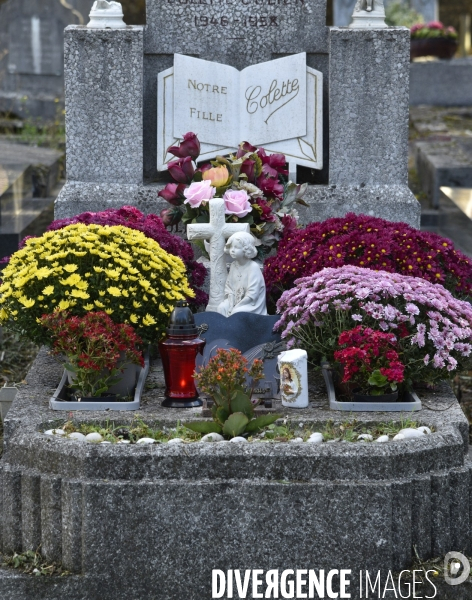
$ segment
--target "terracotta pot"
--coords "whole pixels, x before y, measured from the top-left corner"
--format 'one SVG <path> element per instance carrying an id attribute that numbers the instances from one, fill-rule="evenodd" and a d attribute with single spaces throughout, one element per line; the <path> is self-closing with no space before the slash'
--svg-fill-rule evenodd
<path id="1" fill-rule="evenodd" d="M 423 39 L 411 39 L 410 53 L 411 61 L 415 58 L 426 56 L 433 56 L 442 59 L 452 59 L 458 48 L 458 41 L 453 39 L 443 38 L 427 38 Z"/>

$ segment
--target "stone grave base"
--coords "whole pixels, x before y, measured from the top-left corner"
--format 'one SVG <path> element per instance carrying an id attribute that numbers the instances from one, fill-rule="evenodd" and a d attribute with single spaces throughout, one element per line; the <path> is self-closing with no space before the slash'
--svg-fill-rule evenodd
<path id="1" fill-rule="evenodd" d="M 301 222 L 307 224 L 313 221 L 321 221 L 333 217 L 341 217 L 350 212 L 380 217 L 393 221 L 401 220 L 419 229 L 421 207 L 407 185 L 342 185 L 310 185 L 304 199 L 309 205 L 308 209 L 297 204 Z M 162 209 L 171 206 L 156 194 L 165 186 L 155 184 L 147 185 L 67 181 L 55 203 L 55 219 L 68 218 L 87 211 L 99 211 L 111 208 L 118 208 L 126 204 L 135 206 L 144 213 L 154 213 L 159 214 Z"/>
<path id="2" fill-rule="evenodd" d="M 46 557 L 62 562 L 74 575 L 48 580 L 20 575 L 10 570 L 0 570 L 0 598 L 31 600 L 59 598 L 117 600 L 136 598 L 203 600 L 211 598 L 212 569 L 315 569 L 351 569 L 350 598 L 358 598 L 358 572 L 367 570 L 372 575 L 411 567 L 413 545 L 422 559 L 451 551 L 472 552 L 469 525 L 472 465 L 468 457 L 468 423 L 448 385 L 422 395 L 423 410 L 412 416 L 417 422 L 435 428 L 436 432 L 421 439 L 386 443 L 263 444 L 200 443 L 179 445 L 156 444 L 151 446 L 95 445 L 44 436 L 41 431 L 62 424 L 65 420 L 130 423 L 136 416 L 148 423 L 171 426 L 178 421 L 195 420 L 201 409 L 162 409 L 163 377 L 160 367 L 152 368 L 139 415 L 103 413 L 59 414 L 48 409 L 48 398 L 60 379 L 61 367 L 42 349 L 5 420 L 4 455 L 1 462 L 1 548 L 4 553 L 40 548 Z M 328 410 L 326 392 L 314 381 L 310 386 L 310 407 L 302 410 L 282 409 L 290 421 L 319 428 L 330 419 L 339 424 L 355 417 Z M 355 418 L 362 423 L 397 422 L 411 415 L 387 413 L 356 413 Z M 449 594 L 448 586 L 441 599 L 467 597 Z M 423 588 L 427 597 L 432 595 L 432 588 Z"/>

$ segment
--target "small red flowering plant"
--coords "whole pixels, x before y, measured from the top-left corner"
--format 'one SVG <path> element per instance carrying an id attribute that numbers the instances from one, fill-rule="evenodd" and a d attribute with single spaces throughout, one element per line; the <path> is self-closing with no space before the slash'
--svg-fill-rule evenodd
<path id="1" fill-rule="evenodd" d="M 254 433 L 275 422 L 281 415 L 262 415 L 254 418 L 254 405 L 250 398 L 256 385 L 264 376 L 262 360 L 255 359 L 250 367 L 246 358 L 236 349 L 219 349 L 203 368 L 194 376 L 201 392 L 212 398 L 214 402 L 212 409 L 213 422 L 200 421 L 185 423 L 185 427 L 200 433 L 217 433 L 232 437 Z M 248 380 L 252 383 L 247 385 Z"/>
<path id="2" fill-rule="evenodd" d="M 374 330 L 368 327 L 358 326 L 350 330 L 342 332 L 338 339 L 338 344 L 341 349 L 334 352 L 334 358 L 341 366 L 343 370 L 343 383 L 356 384 L 360 393 L 371 395 L 380 395 L 388 393 L 389 389 L 393 392 L 397 390 L 398 385 L 404 381 L 404 366 L 400 360 L 396 336 L 394 334 Z"/>
<path id="3" fill-rule="evenodd" d="M 246 142 L 241 143 L 235 155 L 227 157 L 217 156 L 215 160 L 197 167 L 196 162 L 200 153 L 200 143 L 195 133 L 189 132 L 183 136 L 183 140 L 179 145 L 168 148 L 168 152 L 178 158 L 168 163 L 168 172 L 176 183 L 170 183 L 157 194 L 173 206 L 160 212 L 166 226 L 176 225 L 182 220 L 184 224 L 209 222 L 209 200 L 215 197 L 224 199 L 225 205 L 226 221 L 248 223 L 254 236 L 261 241 L 258 251 L 259 258 L 264 258 L 278 243 L 286 233 L 297 228 L 298 214 L 293 205 L 297 203 L 304 204 L 302 197 L 306 189 L 306 184 L 298 185 L 286 180 L 288 173 L 286 166 L 286 157 L 282 154 L 267 154 L 263 148 L 257 148 Z"/>
<path id="4" fill-rule="evenodd" d="M 73 373 L 73 386 L 75 395 L 85 397 L 100 397 L 112 386 L 119 381 L 125 361 L 133 364 L 144 365 L 143 355 L 140 349 L 142 341 L 131 326 L 126 324 L 115 324 L 105 312 L 91 312 L 82 317 L 70 316 L 65 312 L 55 312 L 41 316 L 41 325 L 49 331 L 52 339 L 51 353 L 55 355 L 65 355 L 67 359 L 64 367 Z"/>

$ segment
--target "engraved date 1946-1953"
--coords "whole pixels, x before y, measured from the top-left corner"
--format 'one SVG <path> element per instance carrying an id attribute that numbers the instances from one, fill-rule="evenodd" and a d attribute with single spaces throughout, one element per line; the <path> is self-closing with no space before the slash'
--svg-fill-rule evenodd
<path id="1" fill-rule="evenodd" d="M 194 17 L 196 27 L 219 26 L 227 27 L 233 25 L 233 26 L 254 27 L 265 27 L 278 26 L 277 16 L 257 16 L 243 17 L 239 19 L 233 19 L 231 20 L 225 16 L 218 17 L 212 16 L 196 16 Z"/>

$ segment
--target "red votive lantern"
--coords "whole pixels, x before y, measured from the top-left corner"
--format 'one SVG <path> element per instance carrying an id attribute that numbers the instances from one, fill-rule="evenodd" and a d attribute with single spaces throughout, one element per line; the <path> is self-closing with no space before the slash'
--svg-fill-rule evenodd
<path id="1" fill-rule="evenodd" d="M 202 401 L 198 396 L 193 377 L 197 354 L 203 352 L 206 341 L 199 338 L 193 315 L 186 301 L 179 301 L 171 315 L 166 338 L 159 343 L 159 349 L 163 364 L 166 388 L 165 393 L 166 397 L 161 406 L 176 408 L 184 408 L 202 406 Z"/>

